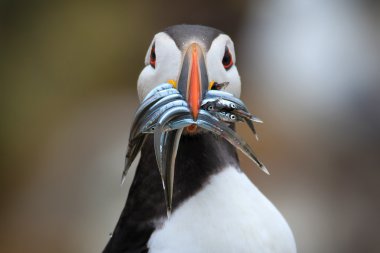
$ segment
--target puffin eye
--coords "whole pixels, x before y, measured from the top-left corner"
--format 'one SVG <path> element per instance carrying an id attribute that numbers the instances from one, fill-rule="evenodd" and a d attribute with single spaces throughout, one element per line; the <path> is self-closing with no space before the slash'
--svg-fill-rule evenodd
<path id="1" fill-rule="evenodd" d="M 225 47 L 225 51 L 222 61 L 223 65 L 226 70 L 228 70 L 232 67 L 233 63 L 231 54 L 227 46 Z"/>
<path id="2" fill-rule="evenodd" d="M 150 64 L 154 69 L 156 65 L 156 59 L 155 48 L 155 44 L 153 44 L 151 49 L 150 58 Z"/>

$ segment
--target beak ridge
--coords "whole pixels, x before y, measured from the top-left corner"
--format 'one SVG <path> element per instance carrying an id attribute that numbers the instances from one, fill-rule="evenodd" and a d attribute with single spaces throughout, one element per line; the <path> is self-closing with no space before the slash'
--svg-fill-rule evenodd
<path id="1" fill-rule="evenodd" d="M 190 45 L 185 54 L 181 71 L 180 76 L 178 82 L 178 87 L 179 91 L 186 99 L 188 103 L 194 120 L 197 119 L 200 108 L 200 104 L 204 96 L 208 89 L 208 78 L 204 55 L 201 48 L 198 44 L 194 43 Z"/>

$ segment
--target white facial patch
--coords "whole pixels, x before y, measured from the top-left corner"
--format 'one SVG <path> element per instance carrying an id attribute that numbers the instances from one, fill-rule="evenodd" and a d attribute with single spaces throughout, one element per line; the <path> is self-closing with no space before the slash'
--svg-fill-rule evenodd
<path id="1" fill-rule="evenodd" d="M 206 57 L 206 64 L 208 72 L 209 80 L 219 83 L 225 82 L 229 82 L 229 85 L 224 90 L 231 93 L 236 97 L 240 98 L 241 88 L 241 83 L 239 74 L 237 69 L 235 65 L 236 61 L 234 46 L 233 42 L 228 35 L 222 34 L 215 38 L 211 45 Z M 226 70 L 224 67 L 222 62 L 226 47 L 227 47 L 230 52 L 232 57 L 233 65 L 230 69 Z"/>
<path id="2" fill-rule="evenodd" d="M 147 52 L 145 59 L 145 67 L 140 74 L 137 87 L 138 95 L 141 102 L 147 94 L 154 88 L 159 85 L 167 82 L 172 79 L 176 80 L 179 73 L 180 68 L 181 64 L 181 51 L 177 47 L 175 43 L 171 37 L 163 32 L 159 32 L 161 33 L 156 34 Z M 150 65 L 150 56 L 153 43 L 155 45 L 156 63 L 155 68 Z"/>
<path id="3" fill-rule="evenodd" d="M 168 82 L 168 80 L 177 80 L 181 66 L 182 58 L 182 53 L 172 38 L 164 32 L 156 34 L 147 52 L 145 59 L 145 67 L 139 75 L 137 88 L 140 101 L 154 88 L 163 83 Z M 235 65 L 236 61 L 234 46 L 233 42 L 228 35 L 222 34 L 214 39 L 205 58 L 209 81 L 214 81 L 218 83 L 228 82 L 229 84 L 224 90 L 231 93 L 236 97 L 240 98 L 241 88 L 241 83 L 238 71 Z M 226 47 L 227 47 L 231 55 L 233 63 L 232 67 L 227 70 L 224 67 L 222 62 Z M 155 67 L 150 65 L 150 57 L 153 44 L 155 46 L 156 62 Z M 187 42 L 189 45 L 194 42 L 197 42 L 200 46 L 204 47 L 203 42 L 195 39 Z"/>

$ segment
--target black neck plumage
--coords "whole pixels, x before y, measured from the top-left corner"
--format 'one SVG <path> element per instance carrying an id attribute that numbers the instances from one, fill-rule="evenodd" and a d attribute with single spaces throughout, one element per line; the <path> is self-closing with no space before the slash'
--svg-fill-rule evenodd
<path id="1" fill-rule="evenodd" d="M 146 244 L 155 228 L 160 225 L 159 221 L 166 218 L 166 208 L 164 194 L 153 147 L 153 137 L 149 136 L 141 152 L 141 156 L 132 185 L 130 189 L 128 198 L 113 234 L 104 251 L 108 253 L 147 252 Z M 229 165 L 238 167 L 238 159 L 235 148 L 225 140 L 210 133 L 201 133 L 192 135 L 183 135 L 180 141 L 176 160 L 175 169 L 173 201 L 173 213 L 179 205 L 202 189 L 207 183 L 211 176 L 221 171 Z"/>

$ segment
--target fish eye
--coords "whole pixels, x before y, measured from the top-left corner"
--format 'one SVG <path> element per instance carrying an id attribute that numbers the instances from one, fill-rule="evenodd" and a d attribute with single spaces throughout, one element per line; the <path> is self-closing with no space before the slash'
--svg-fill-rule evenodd
<path id="1" fill-rule="evenodd" d="M 235 109 L 236 107 L 236 105 L 232 103 L 231 106 L 231 108 Z"/>
<path id="2" fill-rule="evenodd" d="M 208 108 L 209 111 L 213 110 L 214 108 L 211 104 Z"/>
<path id="3" fill-rule="evenodd" d="M 236 116 L 232 114 L 231 113 L 230 118 L 233 120 L 237 119 L 236 118 Z"/>

